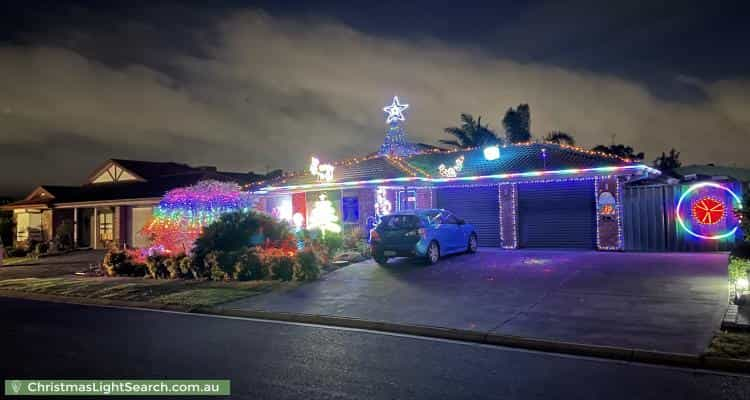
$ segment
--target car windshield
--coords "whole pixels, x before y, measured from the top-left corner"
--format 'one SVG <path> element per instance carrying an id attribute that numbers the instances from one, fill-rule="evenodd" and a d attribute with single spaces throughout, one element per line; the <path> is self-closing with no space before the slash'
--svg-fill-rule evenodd
<path id="1" fill-rule="evenodd" d="M 412 229 L 420 227 L 420 220 L 418 216 L 412 215 L 389 215 L 383 217 L 381 221 L 380 226 L 384 229 L 390 230 L 403 229 Z"/>

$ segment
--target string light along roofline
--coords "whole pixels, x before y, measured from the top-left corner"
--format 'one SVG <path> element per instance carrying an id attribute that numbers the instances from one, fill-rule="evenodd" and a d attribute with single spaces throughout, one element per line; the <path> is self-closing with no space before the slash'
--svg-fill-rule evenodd
<path id="1" fill-rule="evenodd" d="M 419 151 L 408 157 L 392 157 L 388 155 L 376 153 L 365 156 L 348 158 L 343 160 L 335 161 L 329 163 L 335 166 L 349 166 L 373 159 L 383 157 L 392 159 L 397 158 L 403 163 L 407 163 L 409 167 L 414 169 L 428 177 L 430 177 L 429 173 L 408 163 L 408 158 L 421 155 L 434 154 L 451 154 L 461 152 L 472 152 L 482 147 L 470 147 L 468 148 L 446 149 L 428 149 Z M 630 159 L 607 153 L 586 149 L 581 147 L 551 142 L 538 142 L 531 141 L 527 142 L 506 144 L 501 145 L 500 148 L 507 148 L 513 146 L 528 146 L 537 144 L 547 146 L 556 146 L 566 150 L 573 151 L 587 155 L 604 157 L 638 165 L 635 160 Z M 311 175 L 308 169 L 295 172 L 291 172 L 280 177 L 277 184 L 283 184 L 289 179 L 301 176 Z M 258 181 L 245 185 L 244 188 L 258 187 L 274 179 Z M 661 174 L 661 172 L 652 168 L 656 173 Z M 259 187 L 259 191 L 264 189 Z"/>
<path id="2" fill-rule="evenodd" d="M 556 170 L 542 170 L 514 173 L 508 173 L 491 175 L 456 177 L 433 178 L 414 176 L 341 182 L 306 184 L 283 186 L 269 186 L 254 192 L 260 194 L 284 190 L 291 190 L 328 189 L 374 185 L 380 185 L 390 183 L 413 182 L 436 183 L 469 182 L 483 180 L 505 181 L 515 179 L 562 176 L 571 176 L 587 174 L 596 175 L 610 175 L 614 172 L 637 171 L 645 171 L 649 173 L 660 174 L 658 170 L 643 164 L 632 165 L 566 169 Z"/>

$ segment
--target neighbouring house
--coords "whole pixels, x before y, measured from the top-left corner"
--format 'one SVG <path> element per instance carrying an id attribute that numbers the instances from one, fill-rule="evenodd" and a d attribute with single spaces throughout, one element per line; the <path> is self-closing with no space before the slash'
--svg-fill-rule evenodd
<path id="1" fill-rule="evenodd" d="M 203 180 L 233 181 L 242 185 L 258 181 L 263 175 L 219 171 L 214 167 L 197 167 L 171 162 L 156 162 L 114 159 L 110 159 L 94 170 L 82 186 L 66 186 L 44 185 L 36 188 L 22 200 L 0 206 L 0 209 L 12 211 L 15 226 L 14 245 L 34 241 L 49 241 L 54 238 L 55 230 L 66 220 L 73 224 L 74 246 L 81 248 L 102 248 L 110 244 L 133 247 L 142 247 L 148 245 L 148 238 L 139 233 L 151 217 L 153 208 L 168 190 L 195 184 Z"/>

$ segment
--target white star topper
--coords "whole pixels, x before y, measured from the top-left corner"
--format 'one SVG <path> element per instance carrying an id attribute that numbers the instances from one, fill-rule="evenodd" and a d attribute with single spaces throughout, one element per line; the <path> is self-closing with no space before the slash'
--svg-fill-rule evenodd
<path id="1" fill-rule="evenodd" d="M 406 117 L 401 113 L 410 106 L 407 104 L 400 104 L 397 96 L 394 96 L 392 104 L 383 108 L 384 112 L 389 113 L 386 119 L 386 123 L 390 123 L 396 121 L 404 121 Z"/>

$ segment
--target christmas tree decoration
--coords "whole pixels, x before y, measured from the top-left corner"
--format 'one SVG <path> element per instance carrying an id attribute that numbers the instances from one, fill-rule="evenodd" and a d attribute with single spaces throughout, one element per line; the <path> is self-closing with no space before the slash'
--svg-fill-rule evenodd
<path id="1" fill-rule="evenodd" d="M 319 229 L 324 236 L 327 231 L 335 233 L 341 232 L 341 227 L 337 222 L 339 219 L 333 206 L 331 201 L 327 199 L 326 194 L 320 194 L 319 199 L 315 202 L 308 218 L 307 225 L 308 229 Z"/>
<path id="2" fill-rule="evenodd" d="M 397 96 L 394 96 L 392 104 L 383 108 L 383 111 L 387 113 L 386 122 L 389 126 L 384 142 L 381 146 L 379 154 L 402 157 L 414 154 L 418 152 L 415 146 L 407 141 L 405 135 L 401 122 L 406 120 L 403 113 L 409 106 L 408 104 L 400 104 Z"/>
<path id="3" fill-rule="evenodd" d="M 253 200 L 249 193 L 241 191 L 240 186 L 235 183 L 231 183 L 215 181 L 202 181 L 195 185 L 176 189 L 167 192 L 153 212 L 153 219 L 140 231 L 143 235 L 151 237 L 152 241 L 148 251 L 152 253 L 190 253 L 195 240 L 201 233 L 204 227 L 218 219 L 222 214 L 235 211 L 245 211 L 253 208 Z"/>

